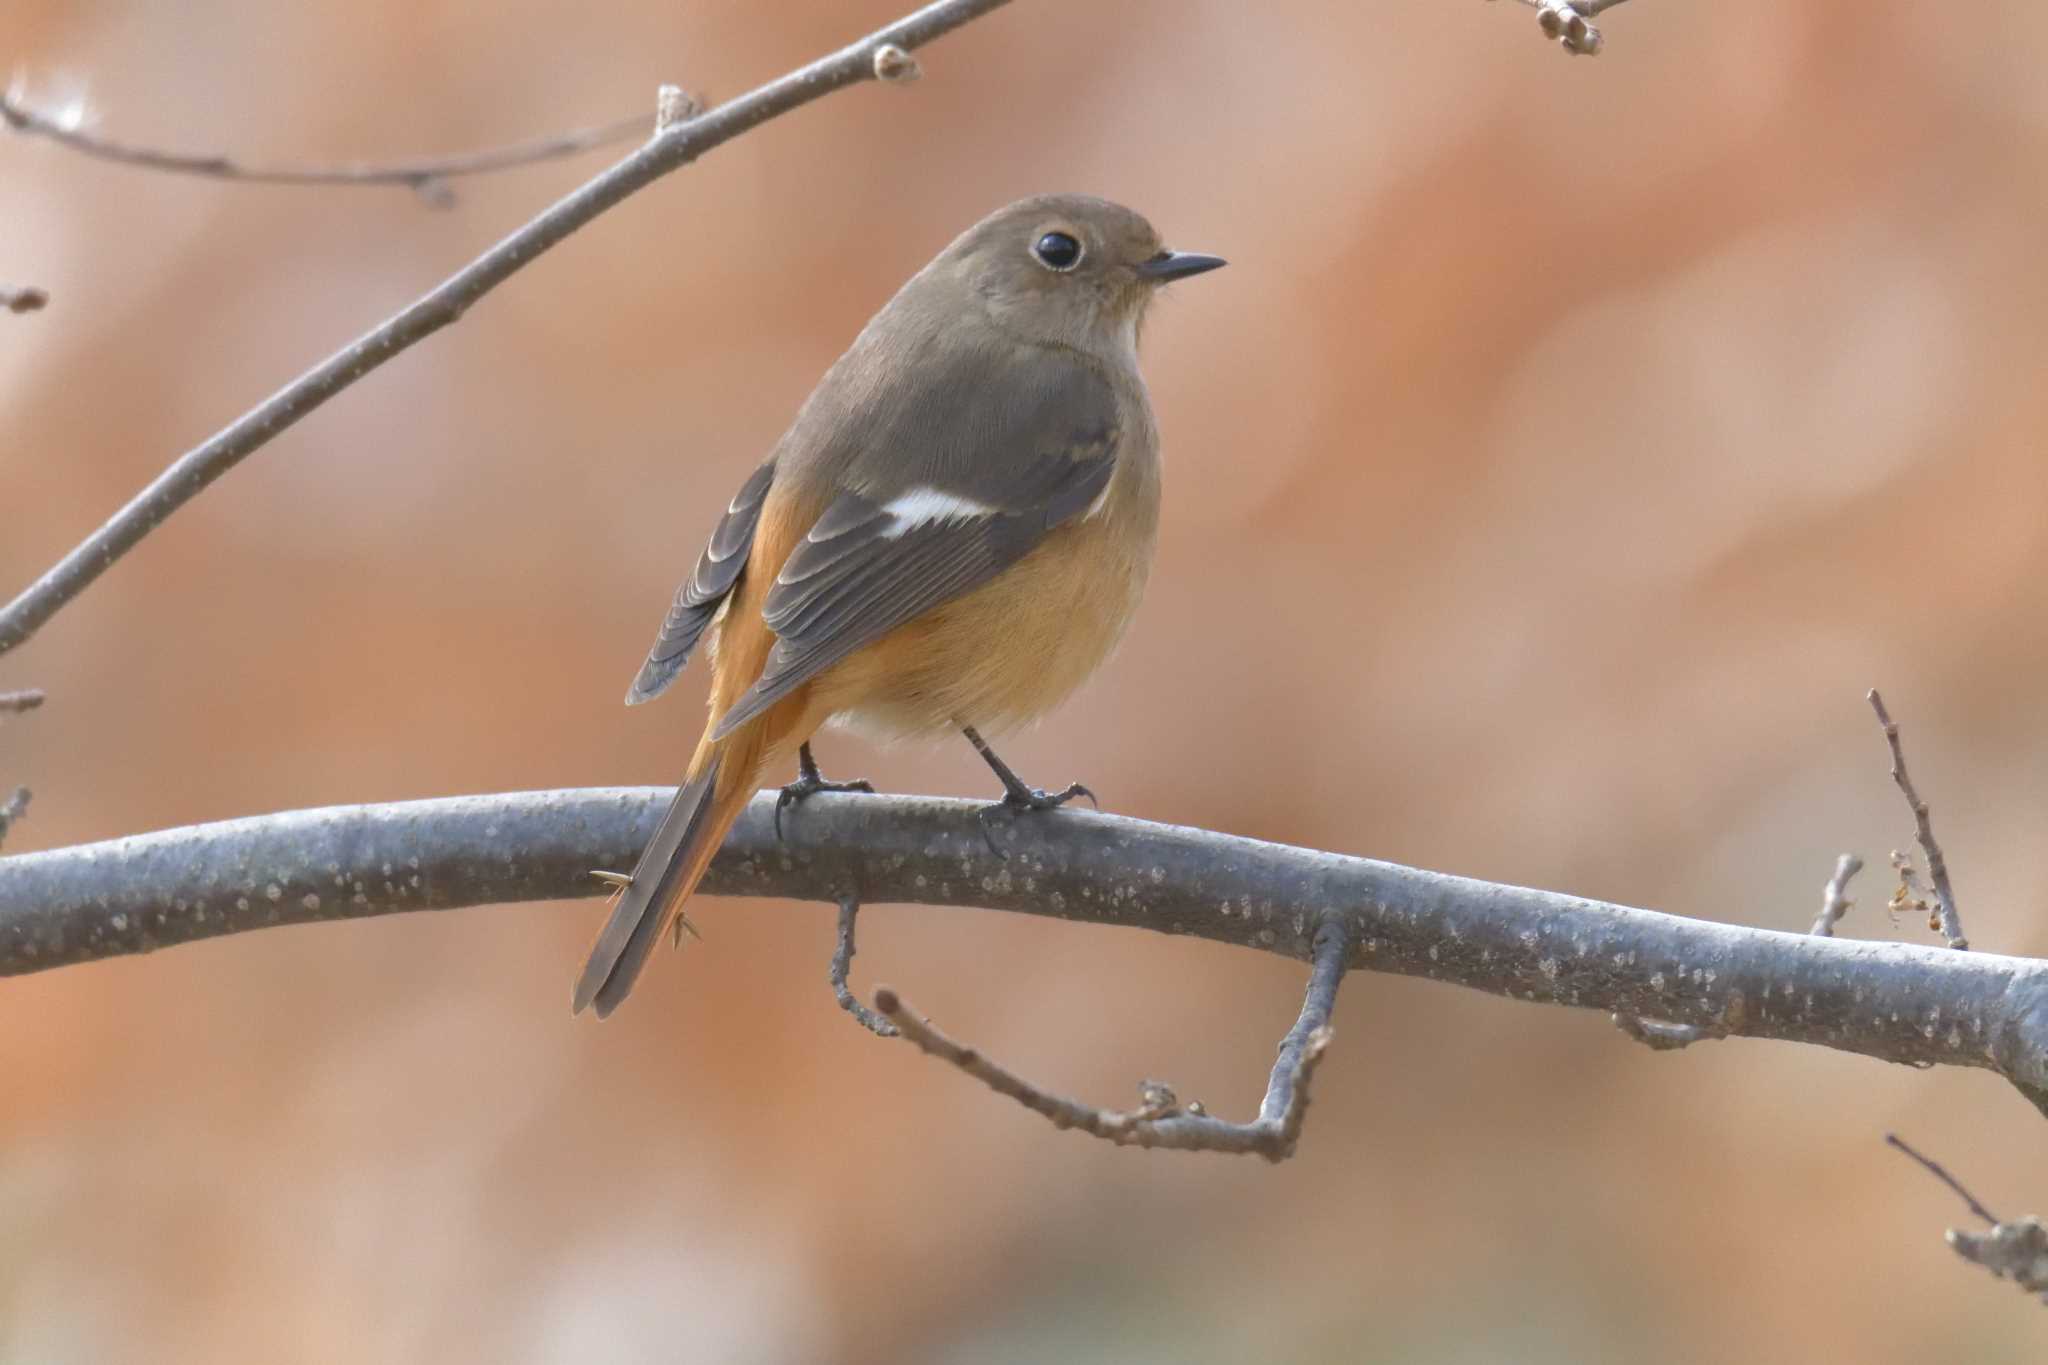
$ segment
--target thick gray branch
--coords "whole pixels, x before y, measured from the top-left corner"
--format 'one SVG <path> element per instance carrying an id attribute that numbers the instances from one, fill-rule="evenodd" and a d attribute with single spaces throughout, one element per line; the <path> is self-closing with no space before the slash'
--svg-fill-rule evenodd
<path id="1" fill-rule="evenodd" d="M 308 414 L 398 354 L 459 319 L 472 304 L 580 227 L 650 183 L 780 114 L 860 81 L 877 79 L 876 52 L 886 44 L 911 51 L 1008 2 L 1004 0 L 940 0 L 838 51 L 699 116 L 662 128 L 647 143 L 534 218 L 413 304 L 323 361 L 202 444 L 181 456 L 116 514 L 0 612 L 0 655 L 17 646 L 165 519 L 242 460 Z"/>
<path id="2" fill-rule="evenodd" d="M 1319 916 L 1338 913 L 1350 922 L 1350 966 L 1448 981 L 1497 994 L 1691 1025 L 1704 1033 L 1812 1043 L 1901 1063 L 1975 1066 L 1997 1071 L 2038 1103 L 2048 1094 L 2048 962 L 1911 945 L 1826 938 L 1703 921 L 1215 833 L 1069 809 L 1006 826 L 1007 859 L 989 851 L 970 801 L 821 794 L 785 816 L 786 842 L 776 842 L 772 792 L 749 806 L 713 867 L 705 888 L 717 894 L 975 906 L 1187 934 L 1306 959 Z M 670 797 L 667 789 L 625 788 L 510 794 L 307 811 L 201 826 L 0 859 L 0 975 L 35 971 L 271 925 L 604 893 L 588 870 L 629 866 Z"/>

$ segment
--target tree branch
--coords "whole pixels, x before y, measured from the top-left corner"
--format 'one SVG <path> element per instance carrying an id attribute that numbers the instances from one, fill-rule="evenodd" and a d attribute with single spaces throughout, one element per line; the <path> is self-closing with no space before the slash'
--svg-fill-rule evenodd
<path id="1" fill-rule="evenodd" d="M 1824 887 L 1822 908 L 1809 932 L 1818 936 L 1833 936 L 1834 927 L 1853 904 L 1847 895 L 1848 884 L 1863 867 L 1863 860 L 1855 854 L 1841 854 L 1838 859 L 1833 872 Z"/>
<path id="2" fill-rule="evenodd" d="M 30 789 L 19 785 L 0 804 L 0 846 L 3 846 L 12 826 L 26 815 L 32 796 Z M 46 695 L 41 689 L 31 689 L 0 692 L 0 717 L 22 714 L 37 709 L 45 703 Z"/>
<path id="3" fill-rule="evenodd" d="M 910 52 L 1005 4 L 1009 0 L 938 0 L 861 40 L 695 118 L 673 124 L 616 164 L 554 204 L 410 306 L 329 357 L 208 440 L 180 457 L 115 515 L 0 612 L 0 655 L 18 646 L 170 515 L 245 458 L 311 412 L 392 358 L 459 319 L 471 305 L 574 231 L 657 179 L 761 124 L 842 88 L 877 77 L 876 51 L 886 45 Z"/>
<path id="4" fill-rule="evenodd" d="M 835 951 L 831 960 L 828 978 L 838 1004 L 863 1027 L 882 1038 L 898 1036 L 898 1029 L 881 1015 L 858 1000 L 848 987 L 848 978 L 855 951 L 855 931 L 860 902 L 850 894 L 838 897 L 839 911 Z"/>
<path id="5" fill-rule="evenodd" d="M 1243 1124 L 1216 1118 L 1197 1102 L 1181 1102 L 1171 1087 L 1155 1080 L 1141 1083 L 1141 1107 L 1130 1112 L 1110 1111 L 1054 1095 L 996 1063 L 980 1051 L 952 1040 L 887 987 L 877 989 L 874 1006 L 895 1030 L 927 1054 L 949 1062 L 997 1092 L 1014 1099 L 1062 1129 L 1076 1129 L 1119 1145 L 1239 1154 L 1257 1153 L 1275 1164 L 1295 1154 L 1304 1122 L 1313 1074 L 1334 1035 L 1328 1023 L 1350 953 L 1350 923 L 1341 916 L 1327 916 L 1314 938 L 1311 975 L 1297 1022 L 1282 1041 L 1257 1118 Z"/>
<path id="6" fill-rule="evenodd" d="M 568 157 L 648 132 L 652 120 L 644 115 L 473 152 L 379 163 L 360 161 L 332 164 L 257 164 L 218 154 L 189 154 L 118 141 L 87 130 L 77 118 L 35 108 L 18 82 L 0 93 L 0 122 L 22 135 L 41 137 L 91 158 L 162 172 L 249 183 L 308 186 L 403 186 L 439 208 L 455 202 L 448 181 Z"/>
<path id="7" fill-rule="evenodd" d="M 1308 959 L 1315 925 L 1341 915 L 1352 939 L 1349 966 L 1447 981 L 1495 994 L 1654 1019 L 1724 1037 L 1756 1037 L 1814 1044 L 1900 1063 L 1975 1066 L 2003 1075 L 2039 1106 L 2048 1101 L 2048 962 L 1916 945 L 1847 940 L 1703 921 L 1210 832 L 1074 810 L 1014 824 L 1007 859 L 987 851 L 972 801 L 817 794 L 786 818 L 786 841 L 776 842 L 772 792 L 744 812 L 704 885 L 713 894 L 975 906 L 1184 934 Z M 667 788 L 617 788 L 497 795 L 306 811 L 182 829 L 0 859 L 0 975 L 37 971 L 272 925 L 601 894 L 588 869 L 630 865 L 671 797 Z"/>
<path id="8" fill-rule="evenodd" d="M 5 841 L 13 825 L 22 819 L 26 814 L 32 798 L 32 791 L 24 786 L 17 786 L 0 804 L 0 846 L 4 846 Z"/>
<path id="9" fill-rule="evenodd" d="M 1983 1234 L 1952 1228 L 1946 1231 L 1945 1239 L 1961 1258 L 1989 1270 L 1995 1278 L 2008 1278 L 2048 1304 L 2048 1222 L 2030 1214 L 2007 1223 L 1991 1212 L 1954 1176 L 1939 1163 L 1916 1150 L 1896 1135 L 1888 1132 L 1886 1142 L 1908 1156 L 1959 1196 L 1976 1216 L 1992 1226 Z"/>
<path id="10" fill-rule="evenodd" d="M 1950 948 L 1967 951 L 1969 944 L 1963 933 L 1945 856 L 1933 833 L 1928 805 L 1919 795 L 1907 772 L 1898 726 L 1889 714 L 1878 690 L 1874 688 L 1867 693 L 1867 698 L 1881 726 L 1891 757 L 1891 774 L 1915 817 L 1917 838 L 1925 854 L 1929 878 L 1935 894 L 1938 920 L 1936 924 Z"/>

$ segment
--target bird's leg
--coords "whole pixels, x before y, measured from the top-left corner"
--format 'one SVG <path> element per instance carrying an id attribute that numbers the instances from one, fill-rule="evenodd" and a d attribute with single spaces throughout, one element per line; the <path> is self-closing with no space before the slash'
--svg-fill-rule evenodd
<path id="1" fill-rule="evenodd" d="M 778 793 L 775 812 L 775 828 L 778 841 L 782 839 L 782 813 L 785 808 L 819 792 L 855 792 L 873 794 L 875 789 L 869 781 L 862 779 L 841 782 L 824 780 L 806 741 L 799 748 L 799 773 L 796 781 L 782 787 Z"/>
<path id="2" fill-rule="evenodd" d="M 1056 794 L 1028 786 L 990 747 L 972 725 L 961 725 L 962 733 L 994 772 L 1004 788 L 1003 799 L 979 811 L 983 834 L 993 852 L 1003 856 L 990 831 L 990 819 L 998 813 L 1015 814 L 1056 809 L 1078 796 L 1083 796 L 1100 808 L 1095 793 L 1077 781 Z"/>

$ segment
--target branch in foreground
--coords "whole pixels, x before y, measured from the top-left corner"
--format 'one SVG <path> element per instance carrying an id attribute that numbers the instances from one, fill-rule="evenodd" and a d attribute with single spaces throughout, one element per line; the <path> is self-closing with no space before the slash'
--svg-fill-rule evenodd
<path id="1" fill-rule="evenodd" d="M 1867 692 L 1867 698 L 1882 728 L 1891 755 L 1891 774 L 1915 817 L 1917 838 L 1926 857 L 1928 875 L 1936 897 L 1939 929 L 1951 949 L 1966 950 L 1969 946 L 1961 927 L 1945 856 L 1933 833 L 1928 805 L 1918 794 L 1907 772 L 1897 724 L 1891 718 L 1877 689 Z"/>
<path id="2" fill-rule="evenodd" d="M 1955 1177 L 1941 1165 L 1912 1147 L 1894 1134 L 1886 1134 L 1886 1142 L 1914 1160 L 1963 1199 L 1973 1214 L 1992 1226 L 1982 1234 L 1951 1228 L 1946 1231 L 1945 1240 L 1963 1259 L 1988 1269 L 1997 1278 L 2009 1278 L 2048 1304 L 2048 1223 L 2031 1214 L 2009 1223 L 1995 1216 Z"/>
<path id="3" fill-rule="evenodd" d="M 180 457 L 117 513 L 0 612 L 0 655 L 19 645 L 174 512 L 249 455 L 382 364 L 459 319 L 471 305 L 567 236 L 647 185 L 761 124 L 847 86 L 876 78 L 876 50 L 890 44 L 908 53 L 1005 4 L 1009 0 L 938 0 L 859 41 L 703 114 L 670 127 L 518 229 L 410 306 L 317 365 L 211 438 Z"/>
<path id="4" fill-rule="evenodd" d="M 1082 811 L 1016 824 L 1007 858 L 988 853 L 972 801 L 818 794 L 786 818 L 786 842 L 775 839 L 775 794 L 764 793 L 741 816 L 703 886 L 711 894 L 981 907 L 1191 935 L 1307 960 L 1314 926 L 1332 914 L 1349 922 L 1352 967 L 1437 979 L 1513 998 L 1622 1013 L 1737 1036 L 1809 1043 L 1905 1064 L 1980 1067 L 2005 1077 L 2038 1105 L 2048 1105 L 2048 962 L 1909 944 L 1828 938 L 1698 920 L 1216 833 Z M 601 894 L 588 868 L 628 865 L 652 833 L 672 789 L 619 788 L 497 795 L 318 810 L 224 822 L 0 859 L 0 975 L 25 973 L 273 925 Z"/>
<path id="5" fill-rule="evenodd" d="M 1589 21 L 1595 16 L 1619 4 L 1625 0 L 1521 0 L 1525 4 L 1536 9 L 1539 25 L 1546 36 L 1557 41 L 1566 52 L 1573 55 L 1597 55 L 1604 46 L 1604 35 Z"/>
<path id="6" fill-rule="evenodd" d="M 21 134 L 43 138 L 89 157 L 148 170 L 238 182 L 307 186 L 397 186 L 411 189 L 436 208 L 455 203 L 448 181 L 569 157 L 645 133 L 650 127 L 648 117 L 638 116 L 475 152 L 383 162 L 355 161 L 334 164 L 252 163 L 220 154 L 188 154 L 113 140 L 87 130 L 77 118 L 35 108 L 18 81 L 0 95 L 0 121 Z"/>
<path id="7" fill-rule="evenodd" d="M 1311 974 L 1299 1018 L 1281 1044 L 1257 1118 L 1241 1124 L 1212 1116 L 1197 1102 L 1182 1103 L 1169 1085 L 1148 1080 L 1141 1085 L 1141 1108 L 1130 1112 L 1109 1111 L 1052 1094 L 944 1034 L 887 987 L 877 989 L 874 1006 L 906 1038 L 928 1054 L 949 1062 L 984 1084 L 1050 1120 L 1057 1129 L 1077 1129 L 1119 1145 L 1239 1154 L 1256 1153 L 1275 1163 L 1294 1155 L 1309 1102 L 1313 1074 L 1333 1036 L 1328 1022 L 1350 952 L 1350 926 L 1342 917 L 1326 918 L 1315 936 Z"/>

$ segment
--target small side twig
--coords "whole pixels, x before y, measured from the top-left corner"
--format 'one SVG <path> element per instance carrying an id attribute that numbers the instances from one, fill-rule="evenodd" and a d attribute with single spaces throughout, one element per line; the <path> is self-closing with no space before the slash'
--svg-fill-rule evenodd
<path id="1" fill-rule="evenodd" d="M 1891 774 L 1915 817 L 1917 838 L 1926 858 L 1927 871 L 1937 902 L 1938 928 L 1950 948 L 1967 951 L 1969 944 L 1963 932 L 1944 854 L 1932 830 L 1928 804 L 1918 795 L 1907 771 L 1897 724 L 1889 714 L 1878 690 L 1872 687 L 1866 696 L 1882 728 L 1891 755 Z"/>
<path id="2" fill-rule="evenodd" d="M 1328 1021 L 1350 952 L 1352 933 L 1346 921 L 1333 917 L 1324 921 L 1314 938 L 1312 970 L 1300 1014 L 1280 1047 L 1257 1118 L 1241 1124 L 1211 1116 L 1199 1102 L 1181 1102 L 1170 1086 L 1150 1080 L 1141 1085 L 1141 1106 L 1131 1111 L 1108 1111 L 1051 1093 L 943 1033 L 886 986 L 875 991 L 875 1008 L 924 1053 L 948 1061 L 984 1084 L 1050 1120 L 1058 1129 L 1074 1128 L 1119 1145 L 1260 1155 L 1276 1163 L 1295 1153 L 1305 1119 L 1313 1074 L 1334 1036 Z"/>
<path id="3" fill-rule="evenodd" d="M 1828 937 L 1833 936 L 1834 926 L 1853 905 L 1847 894 L 1848 884 L 1863 867 L 1863 860 L 1855 854 L 1843 854 L 1838 859 L 1833 872 L 1824 888 L 1822 908 L 1810 931 L 1813 935 Z"/>
<path id="4" fill-rule="evenodd" d="M 35 108 L 18 82 L 0 94 L 0 121 L 18 133 L 41 137 L 92 158 L 162 172 L 248 183 L 311 186 L 398 186 L 410 189 L 436 208 L 455 203 L 449 180 L 517 168 L 576 155 L 647 133 L 649 121 L 641 115 L 474 152 L 382 162 L 356 161 L 330 164 L 246 162 L 223 154 L 189 154 L 115 140 L 90 131 L 79 118 Z"/>
<path id="5" fill-rule="evenodd" d="M 32 797 L 31 791 L 26 787 L 17 787 L 4 802 L 0 802 L 0 846 L 4 846 L 5 840 L 13 824 L 21 819 L 26 813 Z"/>
<path id="6" fill-rule="evenodd" d="M 42 690 L 33 688 L 14 691 L 0 692 L 0 714 L 19 714 L 38 708 L 46 701 L 46 695 Z"/>
<path id="7" fill-rule="evenodd" d="M 19 314 L 40 310 L 48 303 L 48 292 L 36 286 L 14 286 L 0 285 L 0 307 L 10 312 Z"/>
<path id="8" fill-rule="evenodd" d="M 1538 11 L 1539 25 L 1546 36 L 1557 41 L 1566 52 L 1573 55 L 1597 55 L 1604 46 L 1604 35 L 1589 21 L 1595 16 L 1619 4 L 1625 0 L 1521 0 Z"/>
<path id="9" fill-rule="evenodd" d="M 2031 1214 L 2009 1222 L 1999 1219 L 1939 1163 L 1921 1153 L 1894 1134 L 1887 1133 L 1885 1141 L 1912 1159 L 1959 1196 L 1975 1216 L 1990 1225 L 1987 1232 L 1978 1233 L 1952 1228 L 1945 1231 L 1945 1240 L 1962 1259 L 1985 1268 L 1998 1278 L 2009 1278 L 2048 1304 L 2048 1223 Z"/>
<path id="10" fill-rule="evenodd" d="M 3 845 L 12 825 L 26 815 L 32 796 L 30 789 L 24 786 L 15 788 L 0 805 L 0 845 Z M 0 716 L 25 713 L 41 706 L 47 698 L 43 690 L 31 688 L 0 693 Z"/>
<path id="11" fill-rule="evenodd" d="M 847 984 L 851 963 L 855 953 L 855 924 L 861 902 L 850 894 L 839 897 L 839 909 L 836 947 L 831 960 L 829 980 L 839 1005 L 865 1028 L 881 1037 L 898 1037 L 898 1029 L 886 1019 L 853 996 Z"/>

